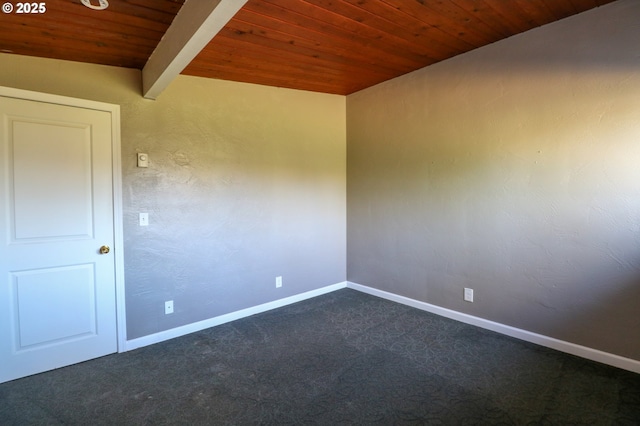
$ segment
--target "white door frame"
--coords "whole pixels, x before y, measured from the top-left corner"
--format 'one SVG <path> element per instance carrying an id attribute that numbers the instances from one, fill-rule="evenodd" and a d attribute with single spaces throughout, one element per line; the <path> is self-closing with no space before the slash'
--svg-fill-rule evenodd
<path id="1" fill-rule="evenodd" d="M 126 322 L 125 299 L 123 239 L 122 177 L 121 164 L 120 110 L 120 106 L 101 102 L 43 93 L 0 86 L 0 96 L 89 109 L 106 112 L 111 115 L 112 153 L 113 216 L 114 250 L 116 300 L 117 340 L 118 353 L 126 351 Z"/>

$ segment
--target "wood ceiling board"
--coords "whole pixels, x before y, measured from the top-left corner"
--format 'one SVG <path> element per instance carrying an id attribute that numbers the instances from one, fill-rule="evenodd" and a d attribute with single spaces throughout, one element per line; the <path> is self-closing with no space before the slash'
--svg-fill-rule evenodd
<path id="1" fill-rule="evenodd" d="M 30 56 L 34 56 L 85 62 L 87 51 L 91 51 L 91 63 L 124 67 L 129 68 L 137 68 L 147 60 L 148 54 L 154 48 L 150 45 L 145 48 L 139 46 L 133 51 L 126 53 L 123 49 L 129 46 L 126 40 L 110 40 L 107 44 L 100 41 L 86 41 L 77 39 L 71 34 L 56 32 L 55 36 L 50 35 L 45 31 L 18 25 L 5 25 L 0 28 L 0 49 L 8 53 L 28 51 Z M 17 31 L 24 33 L 20 40 L 15 40 L 10 36 Z"/>
<path id="2" fill-rule="evenodd" d="M 206 70 L 200 75 L 197 68 L 193 69 L 189 75 L 207 78 L 215 78 L 221 80 L 240 82 L 245 83 L 300 90 L 300 83 L 293 78 L 284 75 L 267 77 L 262 76 L 258 79 L 245 71 L 240 70 L 236 67 L 233 67 L 227 71 L 222 70 L 219 66 L 214 70 Z M 329 94 L 340 94 L 345 91 L 352 90 L 351 86 L 343 86 L 345 81 L 330 82 L 322 81 L 309 81 L 305 77 L 304 86 L 306 91 L 317 92 Z M 337 87 L 339 93 L 334 93 Z"/>
<path id="3" fill-rule="evenodd" d="M 92 10 L 81 4 L 79 0 L 47 0 L 45 13 L 39 14 L 2 14 L 3 24 L 0 34 L 0 50 L 11 53 L 134 68 L 142 68 L 153 50 L 168 28 L 177 8 L 181 7 L 183 0 L 122 0 L 112 1 L 108 9 L 101 11 Z"/>
<path id="4" fill-rule="evenodd" d="M 512 0 L 513 2 L 512 7 L 521 9 L 525 14 L 525 15 L 529 17 L 532 24 L 531 28 L 544 25 L 553 21 L 553 19 L 550 12 L 542 0 L 532 3 L 528 0 Z"/>
<path id="5" fill-rule="evenodd" d="M 182 73 L 186 74 L 332 93 L 347 94 L 522 32 L 614 1 L 610 0 L 248 0 L 235 15 L 225 22 L 217 37 L 204 43 L 204 48 L 187 64 L 182 64 Z M 21 54 L 142 69 L 144 76 L 153 65 L 153 54 L 160 44 L 173 44 L 176 38 L 167 30 L 185 3 L 198 7 L 217 4 L 219 0 L 111 0 L 108 10 L 95 11 L 85 7 L 77 0 L 46 0 L 47 12 L 39 15 L 4 14 L 0 37 L 0 51 Z M 175 65 L 165 79 L 165 86 L 177 74 Z M 233 5 L 237 0 L 220 0 Z"/>
<path id="6" fill-rule="evenodd" d="M 377 31 L 381 33 L 380 39 L 392 44 L 385 48 L 385 52 L 394 52 L 396 44 L 407 44 L 413 53 L 423 57 L 430 61 L 439 61 L 440 58 L 458 54 L 471 49 L 475 47 L 458 40 L 454 40 L 440 29 L 435 26 L 420 20 L 415 16 L 408 14 L 385 1 L 365 3 L 371 13 L 386 17 L 368 25 L 370 31 Z M 364 38 L 368 38 L 367 34 L 363 34 Z"/>
<path id="7" fill-rule="evenodd" d="M 492 1 L 487 1 L 487 0 L 479 2 L 476 1 L 472 2 L 465 0 L 452 0 L 457 6 L 465 10 L 469 14 L 474 15 L 476 19 L 483 22 L 487 26 L 494 28 L 498 31 L 501 31 L 500 35 L 505 38 L 517 34 L 522 27 L 517 24 L 517 20 L 513 19 L 509 14 L 501 14 L 496 8 L 491 6 Z M 504 0 L 494 0 L 503 5 L 505 4 Z"/>
<path id="8" fill-rule="evenodd" d="M 552 13 L 556 20 L 562 19 L 577 13 L 573 4 L 568 0 L 543 0 L 543 2 Z"/>
<path id="9" fill-rule="evenodd" d="M 241 20 L 251 23 L 251 16 L 243 12 L 248 11 L 254 12 L 254 16 L 261 15 L 265 18 L 262 25 L 277 27 L 280 31 L 301 34 L 322 45 L 326 45 L 333 50 L 343 46 L 347 49 L 368 50 L 367 55 L 374 57 L 392 51 L 398 56 L 403 56 L 419 62 L 425 61 L 424 49 L 415 45 L 415 35 L 407 31 L 401 26 L 381 20 L 389 28 L 385 29 L 378 26 L 372 26 L 353 17 L 337 14 L 335 10 L 329 10 L 303 2 L 299 2 L 302 6 L 295 2 L 289 2 L 281 0 L 271 0 L 274 2 L 249 2 L 232 21 Z M 277 3 L 283 5 L 273 7 Z M 263 24 L 270 21 L 272 24 Z M 297 31 L 292 27 L 298 27 Z"/>
<path id="10" fill-rule="evenodd" d="M 283 2 L 277 0 L 272 2 L 249 2 L 229 23 L 204 51 L 220 51 L 216 47 L 225 37 L 238 42 L 238 52 L 247 50 L 249 45 L 254 44 L 261 49 L 268 49 L 276 53 L 267 59 L 279 58 L 282 64 L 288 65 L 275 74 L 290 72 L 291 64 L 299 71 L 304 71 L 304 64 L 334 61 L 337 69 L 348 71 L 344 75 L 345 83 L 329 92 L 345 94 L 345 86 L 358 90 L 437 61 L 442 58 L 434 58 L 425 53 L 432 45 L 422 46 L 415 43 L 416 36 L 386 19 L 358 9 L 356 20 L 318 6 L 319 1 L 312 4 L 304 2 Z M 251 70 L 254 81 L 262 83 L 273 75 L 263 75 L 258 62 L 264 59 L 256 55 L 252 58 L 238 57 L 235 61 L 240 68 Z M 207 56 L 203 52 L 182 72 L 186 74 L 201 74 L 203 69 L 212 69 L 211 64 L 206 64 Z M 378 22 L 378 27 L 383 26 L 389 31 L 369 26 L 365 18 Z M 344 2 L 341 11 L 354 11 L 354 6 Z M 225 76 L 228 69 L 218 71 L 218 76 Z M 409 41 L 400 37 L 397 33 L 403 33 Z M 284 8 L 280 4 L 290 4 L 291 8 Z M 226 53 L 234 51 L 227 46 Z M 369 78 L 372 73 L 380 77 Z M 303 86 L 297 87 L 312 90 Z"/>
<path id="11" fill-rule="evenodd" d="M 308 40 L 268 30 L 263 33 L 257 32 L 246 32 L 247 27 L 236 21 L 223 30 L 220 36 L 225 37 L 228 43 L 238 42 L 242 44 L 244 50 L 252 46 L 257 47 L 256 52 L 264 48 L 277 53 L 275 57 L 290 62 L 297 63 L 301 61 L 332 64 L 336 67 L 341 68 L 351 66 L 387 75 L 417 66 L 425 61 L 412 60 L 403 57 L 397 56 L 391 61 L 379 65 L 372 61 L 364 62 L 364 57 L 359 54 L 350 54 L 349 47 L 350 43 L 337 49 L 331 46 L 323 46 Z M 352 45 L 351 49 L 367 51 L 366 57 L 373 58 L 372 50 L 362 46 Z M 377 51 L 380 55 L 385 52 Z M 250 28 L 258 28 L 254 26 Z"/>
<path id="12" fill-rule="evenodd" d="M 92 46 L 113 46 L 128 55 L 134 55 L 141 50 L 146 51 L 153 50 L 157 44 L 157 39 L 152 38 L 138 37 L 133 38 L 127 34 L 112 32 L 106 25 L 93 25 L 82 32 L 84 37 L 78 38 L 77 31 L 71 29 L 73 24 L 63 21 L 56 21 L 45 27 L 37 27 L 29 25 L 14 23 L 4 23 L 0 28 L 4 33 L 1 39 L 5 43 L 12 40 L 11 31 L 21 31 L 20 41 L 35 42 L 39 44 L 48 44 L 63 49 L 64 46 L 75 48 L 81 47 L 85 50 Z M 159 37 L 163 35 L 158 32 Z"/>
<path id="13" fill-rule="evenodd" d="M 390 3 L 394 4 L 398 9 L 431 27 L 437 28 L 444 33 L 457 45 L 464 43 L 475 48 L 485 45 L 506 36 L 503 32 L 501 27 L 497 30 L 490 28 L 483 22 L 474 17 L 456 4 L 450 1 L 427 1 L 423 2 L 413 1 L 405 2 L 401 0 L 386 0 Z"/>
<path id="14" fill-rule="evenodd" d="M 251 43 L 245 43 L 243 49 L 237 50 L 238 45 L 234 39 L 225 44 L 225 39 L 222 35 L 216 44 L 215 54 L 208 50 L 204 57 L 207 63 L 214 63 L 218 60 L 224 60 L 226 65 L 244 63 L 243 69 L 259 69 L 263 70 L 270 69 L 273 74 L 281 74 L 297 70 L 303 72 L 316 72 L 318 77 L 333 75 L 339 75 L 344 78 L 347 73 L 358 73 L 378 79 L 394 75 L 397 71 L 388 69 L 384 74 L 371 67 L 364 67 L 355 65 L 349 62 L 340 62 L 334 58 L 325 59 L 321 57 L 311 58 L 304 53 L 294 54 L 290 52 L 284 53 L 280 50 L 267 47 L 258 47 Z"/>
<path id="15" fill-rule="evenodd" d="M 350 62 L 359 62 L 373 66 L 379 66 L 403 70 L 408 64 L 422 63 L 426 59 L 413 44 L 407 43 L 399 39 L 391 41 L 385 40 L 383 33 L 370 34 L 366 37 L 359 36 L 349 31 L 344 29 L 345 25 L 332 25 L 322 23 L 312 18 L 300 15 L 281 8 L 283 15 L 277 10 L 267 10 L 291 20 L 286 24 L 279 20 L 275 20 L 264 14 L 264 11 L 256 12 L 244 7 L 234 18 L 229 27 L 240 21 L 245 26 L 238 35 L 250 34 L 254 28 L 279 34 L 278 39 L 292 45 L 303 45 L 310 49 L 311 55 L 322 53 L 340 57 Z M 406 61 L 405 66 L 395 67 L 393 62 L 377 60 L 392 49 L 399 61 Z M 266 31 L 263 35 L 269 37 Z M 372 43 L 373 38 L 376 42 Z"/>
<path id="16" fill-rule="evenodd" d="M 410 4 L 406 2 L 388 1 L 378 1 L 364 4 L 370 12 L 383 16 L 387 16 L 387 20 L 392 20 L 393 26 L 385 25 L 382 29 L 389 35 L 399 35 L 409 42 L 416 43 L 422 50 L 428 45 L 439 52 L 438 56 L 444 55 L 455 55 L 473 48 L 476 46 L 459 39 L 454 38 L 439 26 L 436 21 L 429 21 L 411 13 L 407 13 L 402 6 Z M 424 13 L 424 9 L 418 3 L 416 10 Z M 396 27 L 400 27 L 403 30 L 398 31 Z"/>
<path id="17" fill-rule="evenodd" d="M 361 73 L 361 69 L 354 69 L 358 76 L 355 83 L 351 81 L 350 75 L 354 74 L 354 70 L 347 67 L 339 68 L 322 66 L 317 63 L 285 62 L 272 55 L 267 51 L 257 52 L 248 51 L 238 54 L 218 51 L 220 44 L 218 44 L 214 55 L 210 60 L 201 62 L 208 64 L 211 68 L 192 63 L 186 71 L 191 75 L 206 76 L 203 71 L 209 69 L 216 72 L 217 78 L 222 78 L 229 73 L 229 80 L 232 75 L 236 75 L 239 68 L 238 63 L 244 64 L 241 71 L 245 73 L 250 80 L 245 79 L 241 81 L 252 81 L 259 84 L 266 84 L 270 81 L 287 79 L 291 82 L 281 87 L 297 88 L 297 84 L 305 81 L 317 88 L 319 81 L 324 88 L 329 83 L 338 85 L 342 88 L 347 87 L 361 87 L 374 81 L 378 81 L 385 77 L 369 72 Z M 335 90 L 328 90 L 328 94 L 340 92 Z M 243 55 L 249 55 L 248 61 Z M 318 90 L 309 88 L 307 90 L 317 91 Z"/>
<path id="18" fill-rule="evenodd" d="M 350 94 L 346 89 L 355 91 L 451 57 L 591 8 L 598 4 L 609 4 L 610 0 L 435 0 L 249 0 L 227 26 L 184 71 L 185 74 L 205 75 L 205 69 L 217 78 L 234 79 L 243 68 L 249 74 L 241 80 L 263 84 L 268 81 L 285 80 L 279 74 L 293 76 L 286 86 L 310 91 L 315 79 L 323 77 L 316 72 L 334 63 L 335 69 L 344 75 L 344 80 L 330 89 L 330 93 Z M 223 55 L 225 64 L 215 63 L 215 54 Z M 270 61 L 269 66 L 260 66 L 263 61 Z M 325 78 L 337 75 L 327 71 Z M 309 75 L 305 80 L 305 68 Z"/>

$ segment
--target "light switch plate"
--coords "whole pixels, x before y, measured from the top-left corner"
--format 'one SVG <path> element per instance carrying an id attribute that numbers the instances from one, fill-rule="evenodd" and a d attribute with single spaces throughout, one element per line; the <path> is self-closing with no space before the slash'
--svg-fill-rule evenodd
<path id="1" fill-rule="evenodd" d="M 148 226 L 149 224 L 149 220 L 148 213 L 139 213 L 139 226 Z"/>

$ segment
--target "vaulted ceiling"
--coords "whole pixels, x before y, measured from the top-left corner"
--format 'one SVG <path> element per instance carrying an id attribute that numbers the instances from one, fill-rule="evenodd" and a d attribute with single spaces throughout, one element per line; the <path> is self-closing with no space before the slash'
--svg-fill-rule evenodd
<path id="1" fill-rule="evenodd" d="M 614 0 L 109 0 L 106 10 L 95 10 L 83 5 L 81 0 L 47 0 L 41 3 L 5 2 L 0 20 L 0 52 L 142 69 L 151 81 L 143 91 L 153 97 L 162 90 L 162 78 L 166 87 L 177 73 L 344 95 L 548 23 L 609 3 Z M 98 6 L 104 0 L 85 0 L 92 6 Z"/>

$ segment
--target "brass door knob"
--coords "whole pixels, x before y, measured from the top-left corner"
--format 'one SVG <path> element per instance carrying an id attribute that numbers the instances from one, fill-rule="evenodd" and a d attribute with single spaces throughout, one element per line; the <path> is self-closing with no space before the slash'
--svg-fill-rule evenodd
<path id="1" fill-rule="evenodd" d="M 104 245 L 100 247 L 100 253 L 103 254 L 108 254 L 110 251 L 110 247 L 106 245 Z"/>

